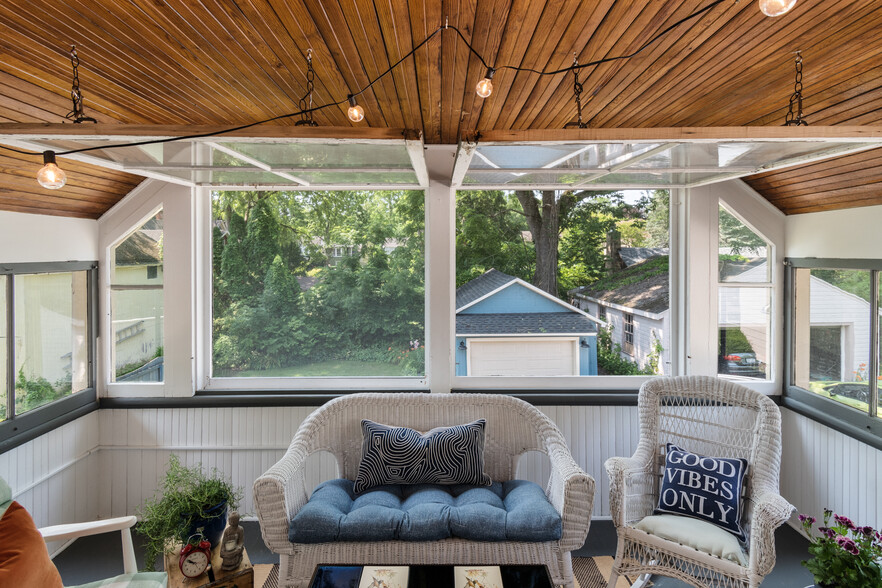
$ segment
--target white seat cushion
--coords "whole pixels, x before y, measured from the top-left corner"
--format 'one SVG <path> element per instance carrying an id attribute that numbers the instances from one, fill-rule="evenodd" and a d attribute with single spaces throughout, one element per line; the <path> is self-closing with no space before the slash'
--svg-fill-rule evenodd
<path id="1" fill-rule="evenodd" d="M 746 567 L 749 562 L 747 555 L 734 535 L 710 523 L 701 520 L 688 517 L 673 515 L 654 515 L 646 517 L 633 526 L 645 532 L 695 549 L 718 557 L 732 561 Z"/>

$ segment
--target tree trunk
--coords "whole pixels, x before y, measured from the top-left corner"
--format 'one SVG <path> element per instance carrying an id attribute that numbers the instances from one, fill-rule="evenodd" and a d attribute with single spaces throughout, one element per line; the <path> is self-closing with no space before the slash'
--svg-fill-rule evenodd
<path id="1" fill-rule="evenodd" d="M 560 203 L 557 199 L 554 191 L 546 190 L 541 192 L 541 210 L 538 201 L 532 191 L 516 191 L 515 193 L 524 211 L 529 229 L 532 235 L 536 254 L 536 268 L 532 284 L 556 297 L 558 296 L 558 248 L 560 233 Z"/>

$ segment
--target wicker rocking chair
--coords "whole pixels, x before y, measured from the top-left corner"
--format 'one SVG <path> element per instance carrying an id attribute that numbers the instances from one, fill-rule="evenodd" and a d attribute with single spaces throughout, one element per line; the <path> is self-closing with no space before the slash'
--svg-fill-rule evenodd
<path id="1" fill-rule="evenodd" d="M 605 464 L 610 480 L 611 509 L 618 536 L 617 554 L 608 587 L 613 588 L 620 574 L 647 579 L 649 574 L 673 577 L 700 588 L 723 587 L 757 587 L 775 565 L 774 530 L 790 518 L 793 507 L 779 495 L 779 474 L 781 454 L 781 422 L 779 409 L 768 397 L 732 382 L 706 376 L 686 376 L 653 379 L 643 384 L 639 396 L 640 441 L 633 457 L 612 457 Z M 653 512 L 658 503 L 659 486 L 665 462 L 665 448 L 668 441 L 701 455 L 746 459 L 748 463 L 743 492 L 741 525 L 747 536 L 744 565 L 636 528 L 638 523 Z"/>

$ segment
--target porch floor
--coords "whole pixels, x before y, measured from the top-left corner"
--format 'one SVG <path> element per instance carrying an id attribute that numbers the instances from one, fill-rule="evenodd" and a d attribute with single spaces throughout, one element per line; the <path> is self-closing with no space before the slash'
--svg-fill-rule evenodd
<path id="1" fill-rule="evenodd" d="M 120 536 L 117 532 L 79 539 L 55 558 L 54 562 L 59 570 L 65 585 L 74 585 L 112 576 L 122 573 Z M 808 557 L 807 549 L 808 543 L 798 532 L 784 524 L 776 533 L 777 565 L 763 583 L 764 588 L 801 588 L 813 584 L 812 575 L 799 563 Z M 611 521 L 600 520 L 592 522 L 588 538 L 584 547 L 572 554 L 577 557 L 586 557 L 606 555 L 614 557 L 616 541 L 615 529 Z M 262 540 L 258 523 L 254 521 L 244 521 L 246 548 L 252 563 L 278 563 L 279 557 L 267 549 Z M 682 582 L 668 578 L 654 577 L 653 586 L 660 588 L 671 588 L 687 586 Z M 143 566 L 143 543 L 137 533 L 133 534 L 139 568 Z"/>

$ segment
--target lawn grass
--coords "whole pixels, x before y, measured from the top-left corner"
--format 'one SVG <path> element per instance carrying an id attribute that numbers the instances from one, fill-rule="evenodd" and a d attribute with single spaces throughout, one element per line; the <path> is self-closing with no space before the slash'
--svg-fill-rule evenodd
<path id="1" fill-rule="evenodd" d="M 381 376 L 392 377 L 405 375 L 400 366 L 386 363 L 342 360 L 331 360 L 305 364 L 301 366 L 279 368 L 264 370 L 247 370 L 233 375 L 237 377 L 360 377 Z"/>

